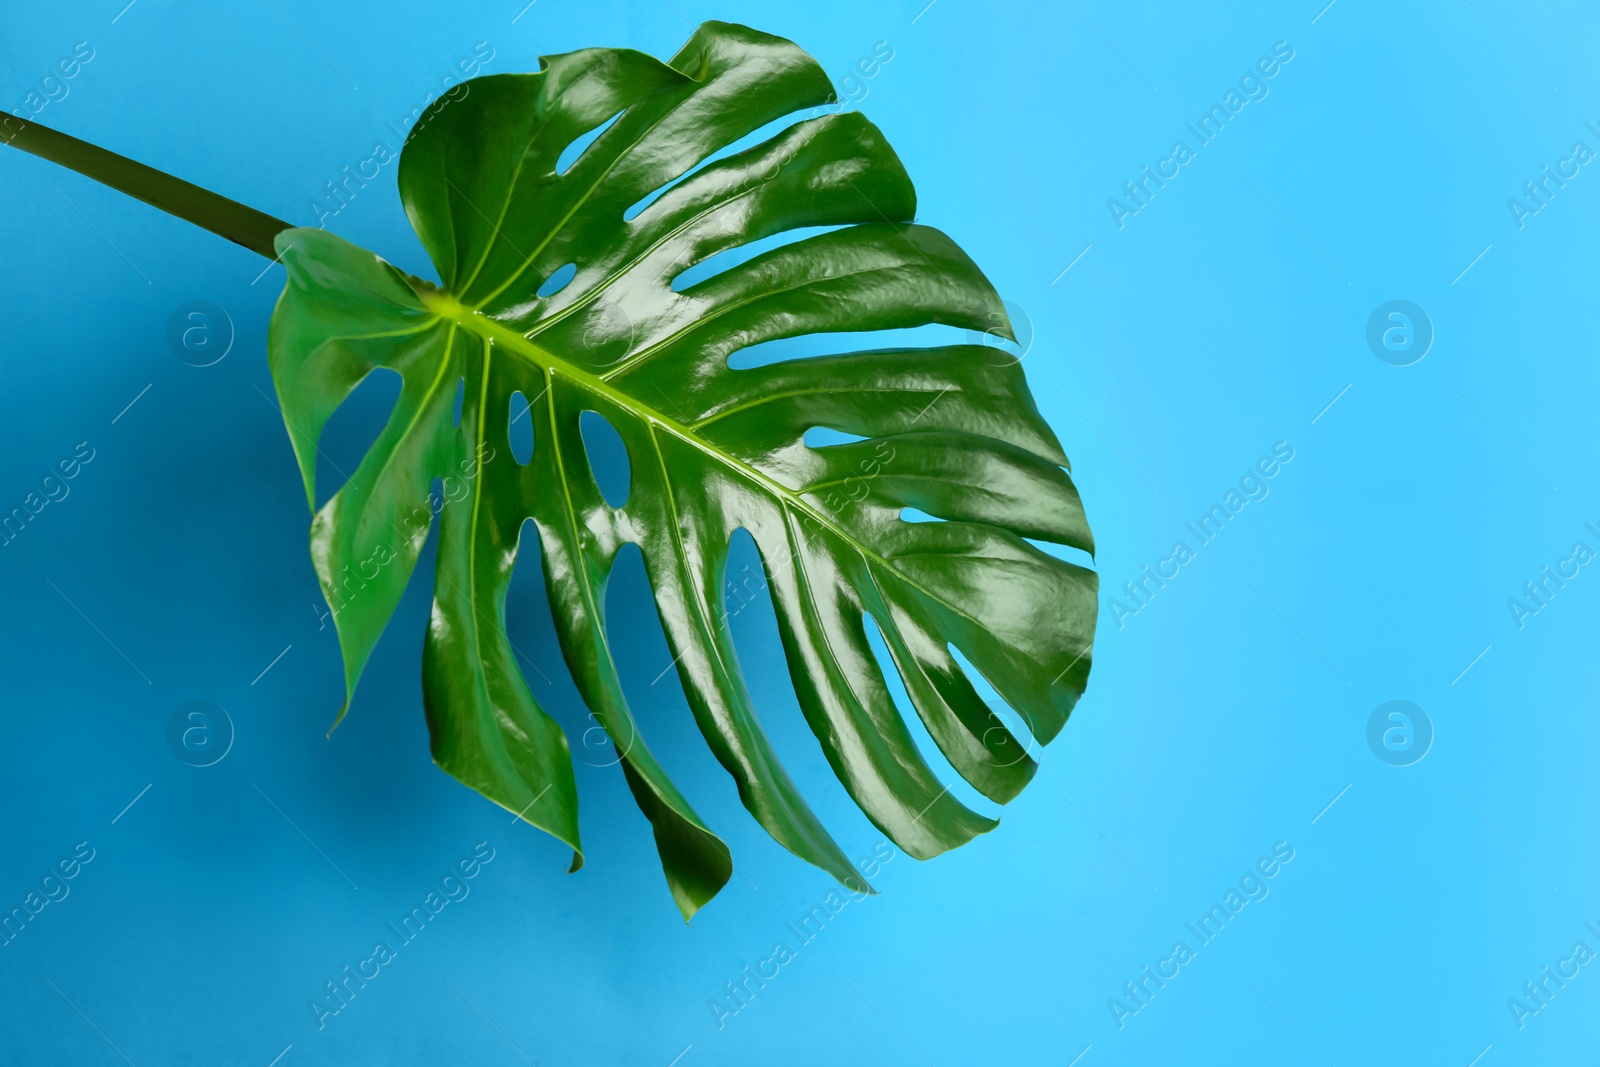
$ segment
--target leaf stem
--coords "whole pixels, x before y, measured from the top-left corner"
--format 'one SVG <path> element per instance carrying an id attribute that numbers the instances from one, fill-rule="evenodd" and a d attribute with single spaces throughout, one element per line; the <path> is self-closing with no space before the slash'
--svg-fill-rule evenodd
<path id="1" fill-rule="evenodd" d="M 94 145 L 14 115 L 0 116 L 0 141 L 85 175 L 273 260 L 277 255 L 273 240 L 279 232 L 293 227 L 288 223 L 183 180 Z"/>

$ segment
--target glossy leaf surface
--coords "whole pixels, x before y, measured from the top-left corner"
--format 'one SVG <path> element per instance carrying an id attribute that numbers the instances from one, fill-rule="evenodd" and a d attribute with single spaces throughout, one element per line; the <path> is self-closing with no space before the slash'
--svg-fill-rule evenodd
<path id="1" fill-rule="evenodd" d="M 623 544 L 638 544 L 679 677 L 700 730 L 752 815 L 784 847 L 855 886 L 860 879 L 777 760 L 739 670 L 722 592 L 731 535 L 743 527 L 760 548 L 798 701 L 832 769 L 864 813 L 908 854 L 927 859 L 994 825 L 956 800 L 918 749 L 869 644 L 866 619 L 877 625 L 919 718 L 951 766 L 988 799 L 1008 802 L 1036 770 L 1027 748 L 984 703 L 950 650 L 959 648 L 1044 743 L 1058 734 L 1087 680 L 1096 608 L 1096 576 L 1034 547 L 1025 537 L 1092 552 L 1092 539 L 1058 442 L 1036 410 L 1017 359 L 987 345 L 863 351 L 731 370 L 728 358 L 756 343 L 804 335 L 945 325 L 1008 334 L 1003 303 L 974 263 L 942 232 L 916 224 L 913 184 L 878 130 L 856 113 L 836 113 L 791 124 L 750 149 L 725 151 L 766 124 L 833 99 L 824 71 L 794 44 L 734 25 L 706 23 L 668 64 L 632 51 L 594 49 L 546 59 L 539 74 L 482 77 L 426 114 L 403 151 L 398 179 L 407 213 L 441 276 L 425 284 L 325 231 L 292 229 L 277 239 L 290 278 L 272 324 L 269 359 L 311 501 L 319 436 L 329 417 L 366 376 L 383 367 L 402 376 L 400 399 L 365 460 L 313 519 L 313 561 L 337 620 L 350 694 L 402 593 L 431 527 L 430 485 L 443 480 L 434 604 L 423 656 L 425 699 L 435 761 L 461 781 L 580 851 L 575 781 L 566 737 L 531 694 L 504 631 L 504 601 L 514 565 L 536 540 L 563 653 L 583 700 L 614 741 L 629 786 L 652 827 L 670 889 L 688 917 L 732 874 L 730 855 L 659 765 L 624 700 L 603 610 L 607 577 Z M 632 479 L 619 508 L 595 484 L 579 423 L 587 411 L 610 423 L 626 447 Z M 766 250 L 675 291 L 679 275 L 719 254 L 798 228 L 828 229 Z M 515 415 L 532 422 L 534 445 L 525 465 L 510 447 Z M 822 426 L 862 439 L 820 448 L 801 439 Z M 901 508 L 914 508 L 946 521 L 903 522 Z"/>

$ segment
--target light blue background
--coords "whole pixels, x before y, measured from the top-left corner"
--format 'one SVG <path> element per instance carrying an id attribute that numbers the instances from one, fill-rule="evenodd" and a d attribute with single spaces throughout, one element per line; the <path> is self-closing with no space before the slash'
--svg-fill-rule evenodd
<path id="1" fill-rule="evenodd" d="M 39 119 L 299 223 L 324 182 L 365 158 L 479 40 L 496 49 L 489 72 L 536 69 L 536 56 L 604 43 L 670 55 L 700 19 L 740 20 L 796 39 L 840 79 L 881 40 L 894 49 L 862 103 L 918 181 L 921 220 L 951 232 L 1033 325 L 1029 380 L 1070 455 L 1095 529 L 1106 597 L 1155 561 L 1277 441 L 1296 450 L 1269 488 L 1121 629 L 1105 608 L 1089 693 L 997 831 L 929 864 L 901 856 L 720 1031 L 707 1002 L 830 892 L 831 881 L 764 838 L 695 733 L 669 663 L 636 560 L 613 583 L 611 612 L 631 698 L 663 761 L 733 851 L 741 874 L 687 927 L 677 917 L 641 818 L 615 769 L 578 768 L 589 866 L 568 877 L 564 849 L 457 784 L 430 764 L 418 679 L 431 564 L 425 559 L 341 729 L 324 739 L 343 690 L 332 627 L 318 630 L 305 505 L 264 362 L 265 329 L 283 272 L 246 252 L 44 162 L 1 149 L 0 507 L 10 510 L 81 440 L 96 457 L 0 557 L 6 773 L 0 776 L 0 905 L 9 910 L 80 840 L 97 856 L 0 956 L 0 1059 L 8 1063 L 325 1064 L 961 1064 L 1550 1064 L 1593 1054 L 1600 965 L 1590 964 L 1519 1031 L 1506 1002 L 1600 923 L 1595 824 L 1597 574 L 1587 567 L 1519 631 L 1505 602 L 1600 523 L 1594 416 L 1600 174 L 1589 165 L 1520 230 L 1505 203 L 1600 121 L 1592 8 L 1469 0 L 1405 4 L 1044 4 L 537 0 L 426 4 L 137 1 L 9 4 L 0 50 L 0 104 L 8 111 L 81 39 L 97 54 Z M 798 715 L 766 606 L 735 621 L 753 691 L 794 773 L 853 857 L 881 840 L 833 781 Z M 1280 40 L 1295 50 L 1269 87 L 1120 231 L 1105 205 Z M 496 859 L 321 1032 L 306 1004 L 482 840 Z M 1107 1005 L 1279 841 L 1296 852 L 1256 901 L 1119 1030 Z M 564 674 L 536 577 L 519 581 L 509 611 L 537 693 L 577 740 L 589 724 Z M 425 265 L 398 205 L 391 165 L 329 227 L 415 271 Z M 238 329 L 233 352 L 209 369 L 184 365 L 164 341 L 172 309 L 194 298 L 222 304 Z M 196 698 L 226 707 L 238 734 L 225 760 L 201 770 L 175 759 L 164 738 L 172 709 Z M 1368 715 L 1392 698 L 1424 707 L 1437 734 L 1425 759 L 1402 769 L 1378 761 L 1364 739 Z M 1425 307 L 1437 336 L 1421 363 L 1389 367 L 1364 342 L 1368 313 L 1393 298 Z M 330 432 L 330 463 L 354 463 L 362 438 L 361 410 Z"/>

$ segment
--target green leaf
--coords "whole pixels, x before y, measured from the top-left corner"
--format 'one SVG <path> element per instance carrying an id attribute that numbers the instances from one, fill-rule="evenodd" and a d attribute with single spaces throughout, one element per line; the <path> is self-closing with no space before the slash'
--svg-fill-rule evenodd
<path id="1" fill-rule="evenodd" d="M 431 483 L 443 478 L 435 598 L 424 653 L 425 699 L 435 761 L 453 776 L 570 845 L 581 865 L 576 789 L 566 738 L 527 687 L 505 633 L 504 603 L 514 564 L 536 537 L 562 650 L 583 700 L 616 745 L 628 785 L 653 827 L 668 885 L 687 918 L 730 878 L 731 858 L 653 756 L 624 698 L 604 614 L 606 578 L 622 545 L 639 545 L 679 677 L 700 730 L 753 816 L 782 846 L 854 887 L 861 880 L 777 760 L 739 670 L 722 593 L 731 535 L 745 528 L 760 549 L 799 703 L 833 770 L 862 811 L 907 854 L 931 858 L 994 825 L 957 801 L 919 752 L 868 643 L 867 617 L 879 628 L 916 711 L 951 766 L 988 799 L 1010 801 L 1035 772 L 1026 747 L 985 704 L 950 650 L 958 649 L 1045 743 L 1058 734 L 1086 683 L 1096 611 L 1096 575 L 1035 548 L 1024 537 L 1094 551 L 1061 446 L 1037 411 L 1017 360 L 987 345 L 869 351 L 730 370 L 728 357 L 757 343 L 800 335 L 909 328 L 935 323 L 1011 336 L 1001 300 L 973 262 L 943 233 L 914 223 L 915 190 L 881 133 L 857 113 L 834 113 L 793 124 L 752 148 L 706 161 L 769 122 L 833 100 L 825 72 L 794 44 L 741 27 L 707 22 L 668 64 L 634 51 L 595 49 L 544 59 L 539 74 L 480 77 L 424 115 L 400 159 L 401 199 L 442 280 L 431 286 L 326 232 L 295 228 L 276 239 L 289 279 L 271 326 L 269 359 L 311 501 L 318 436 L 337 406 L 376 368 L 399 372 L 404 386 L 385 428 L 348 482 L 314 516 L 311 554 L 337 621 L 350 694 L 401 595 L 429 532 Z M 632 474 L 626 504 L 614 509 L 595 483 L 578 424 L 584 411 L 600 414 L 625 442 Z M 674 278 L 719 253 L 805 226 L 831 230 L 770 249 L 675 293 Z M 527 466 L 511 453 L 513 394 L 529 400 L 535 445 Z M 801 438 L 815 426 L 863 438 L 850 444 L 811 448 Z M 605 130 L 562 172 L 562 151 L 602 125 Z M 903 522 L 908 506 L 947 521 Z"/>

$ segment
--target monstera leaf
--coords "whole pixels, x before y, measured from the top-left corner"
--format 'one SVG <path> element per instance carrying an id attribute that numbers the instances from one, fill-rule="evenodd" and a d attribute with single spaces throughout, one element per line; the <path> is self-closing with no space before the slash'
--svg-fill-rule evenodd
<path id="1" fill-rule="evenodd" d="M 976 266 L 942 233 L 916 224 L 913 184 L 878 130 L 853 112 L 802 121 L 740 153 L 711 157 L 771 121 L 833 99 L 825 72 L 794 44 L 737 26 L 709 23 L 667 64 L 633 51 L 594 49 L 546 59 L 539 74 L 484 76 L 425 115 L 402 153 L 398 175 L 404 207 L 442 279 L 435 288 L 324 231 L 295 228 L 276 238 L 289 280 L 270 329 L 269 360 L 311 499 L 319 430 L 350 392 L 378 367 L 404 379 L 398 403 L 370 453 L 313 520 L 313 560 L 336 617 L 351 692 L 425 544 L 432 480 L 451 479 L 466 491 L 440 511 L 435 599 L 424 652 L 425 699 L 435 761 L 449 773 L 581 853 L 572 762 L 563 732 L 533 698 L 505 634 L 503 606 L 514 565 L 536 538 L 562 649 L 583 699 L 615 743 L 628 784 L 653 829 L 673 897 L 688 917 L 731 877 L 731 857 L 654 758 L 623 696 L 603 611 L 607 576 L 623 543 L 639 545 L 677 671 L 700 729 L 754 817 L 784 847 L 844 880 L 856 874 L 775 757 L 737 666 L 721 591 L 731 535 L 743 527 L 761 550 L 799 703 L 837 777 L 868 817 L 908 854 L 926 859 L 994 825 L 955 800 L 923 758 L 893 702 L 867 638 L 866 616 L 879 627 L 916 710 L 951 765 L 989 799 L 1010 801 L 1035 770 L 1024 746 L 983 703 L 949 650 L 957 647 L 1046 742 L 1059 731 L 1085 683 L 1096 603 L 1094 575 L 1030 546 L 1029 537 L 1092 551 L 1091 537 L 1060 446 L 1034 407 L 1017 361 L 986 345 L 873 351 L 730 369 L 731 355 L 779 337 L 943 325 L 984 331 L 1006 321 L 1002 302 Z M 579 417 L 601 415 L 626 444 L 632 483 L 620 508 L 606 502 L 587 460 Z M 675 278 L 714 255 L 799 227 L 838 227 L 766 252 L 676 292 Z M 535 445 L 526 464 L 510 454 L 514 400 L 528 404 Z M 865 439 L 816 449 L 801 438 L 821 426 Z M 610 121 L 564 171 L 563 149 Z M 906 506 L 948 521 L 903 522 Z"/>
<path id="2" fill-rule="evenodd" d="M 540 558 L 563 653 L 584 702 L 615 744 L 623 774 L 653 830 L 668 884 L 687 918 L 731 877 L 731 857 L 658 763 L 624 699 L 604 612 L 607 576 L 625 543 L 639 546 L 676 669 L 699 728 L 753 816 L 782 846 L 854 887 L 860 879 L 778 761 L 740 673 L 722 594 L 731 536 L 746 529 L 760 550 L 798 702 L 836 776 L 869 819 L 908 854 L 927 859 L 995 825 L 956 800 L 918 750 L 869 643 L 867 619 L 878 628 L 916 713 L 953 769 L 991 801 L 1009 802 L 1036 771 L 1027 747 L 982 700 L 952 650 L 979 670 L 1042 744 L 1058 734 L 1086 683 L 1096 611 L 1095 574 L 1034 547 L 1029 538 L 1092 552 L 1092 539 L 1060 445 L 1035 408 L 1017 359 L 990 345 L 881 349 L 732 368 L 729 358 L 763 341 L 944 325 L 1011 338 L 1003 303 L 978 268 L 946 235 L 916 223 L 914 186 L 879 131 L 857 113 L 835 113 L 792 123 L 753 147 L 731 150 L 767 124 L 834 100 L 825 72 L 794 44 L 738 26 L 707 22 L 667 64 L 633 51 L 596 49 L 545 59 L 538 74 L 481 77 L 422 116 L 398 164 L 402 202 L 441 279 L 429 284 L 328 233 L 250 217 L 229 235 L 256 249 L 265 226 L 289 275 L 269 333 L 270 364 L 312 507 L 318 438 L 328 419 L 364 378 L 382 368 L 402 377 L 399 400 L 363 463 L 313 517 L 312 560 L 336 619 L 349 698 L 408 581 L 438 511 L 437 573 L 422 679 L 435 761 L 451 775 L 571 846 L 581 865 L 578 800 L 567 739 L 530 692 L 505 631 L 504 603 L 514 567 L 529 552 Z M 603 417 L 625 444 L 632 478 L 624 501 L 607 501 L 590 466 L 580 421 Z M 725 252 L 736 264 L 686 285 L 679 276 Z M 743 247 L 799 228 L 823 231 L 746 256 Z M 142 171 L 118 185 L 172 211 L 183 196 L 145 195 Z M 533 424 L 532 455 L 519 458 L 510 441 L 517 418 Z M 820 426 L 857 440 L 816 448 L 804 436 Z M 38 134 L 30 149 L 75 164 Z M 436 479 L 448 490 L 441 509 L 429 495 Z M 905 521 L 907 507 L 944 521 Z"/>

